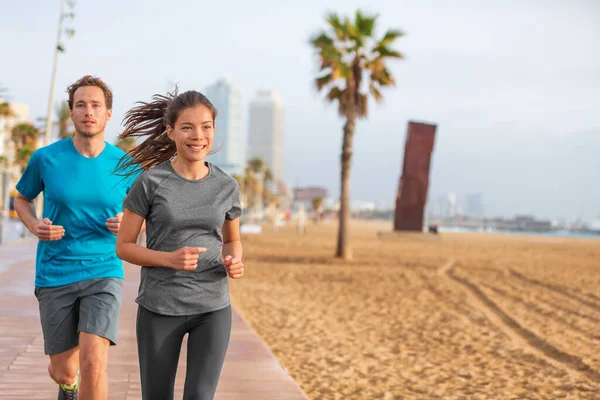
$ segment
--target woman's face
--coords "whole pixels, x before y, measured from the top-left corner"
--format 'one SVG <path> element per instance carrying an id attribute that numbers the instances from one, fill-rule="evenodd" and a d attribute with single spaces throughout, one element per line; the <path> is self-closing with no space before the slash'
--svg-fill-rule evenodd
<path id="1" fill-rule="evenodd" d="M 167 125 L 167 133 L 170 139 L 175 142 L 177 150 L 177 155 L 189 162 L 204 162 L 205 157 L 207 156 L 212 148 L 216 128 L 214 124 L 213 115 L 210 109 L 203 105 L 199 105 L 185 109 L 180 113 L 173 127 Z"/>

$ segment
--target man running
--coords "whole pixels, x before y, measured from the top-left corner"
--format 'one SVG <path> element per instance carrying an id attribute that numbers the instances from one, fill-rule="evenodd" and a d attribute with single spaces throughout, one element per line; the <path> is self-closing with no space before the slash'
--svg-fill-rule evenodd
<path id="1" fill-rule="evenodd" d="M 34 152 L 17 186 L 18 193 L 15 200 L 15 208 L 21 221 L 39 239 L 36 256 L 35 294 L 38 300 L 45 352 L 50 358 L 48 369 L 49 375 L 59 386 L 59 399 L 107 399 L 108 386 L 107 371 L 108 346 L 116 344 L 123 285 L 123 262 L 115 255 L 116 235 L 119 231 L 123 201 L 134 179 L 126 180 L 112 173 L 125 153 L 121 150 L 105 141 L 105 127 L 112 114 L 112 91 L 100 78 L 85 76 L 68 88 L 70 110 L 75 129 L 74 137 L 60 140 Z M 37 218 L 33 201 L 43 191 L 44 216 Z"/>

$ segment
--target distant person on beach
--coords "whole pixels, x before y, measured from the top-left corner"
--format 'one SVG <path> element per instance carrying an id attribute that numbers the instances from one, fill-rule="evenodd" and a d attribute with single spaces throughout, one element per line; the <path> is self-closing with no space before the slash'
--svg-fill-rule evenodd
<path id="1" fill-rule="evenodd" d="M 297 213 L 297 232 L 299 235 L 303 235 L 305 231 L 305 220 L 306 218 L 304 205 L 300 205 L 300 207 Z"/>
<path id="2" fill-rule="evenodd" d="M 136 163 L 144 170 L 133 186 L 124 203 L 125 211 L 117 242 L 117 254 L 123 260 L 142 267 L 138 296 L 137 339 L 141 379 L 142 399 L 173 400 L 175 379 L 183 338 L 188 333 L 187 366 L 183 399 L 209 400 L 214 397 L 229 342 L 232 318 L 230 303 L 228 278 L 242 278 L 244 271 L 240 233 L 240 191 L 236 180 L 204 159 L 210 154 L 215 134 L 216 110 L 209 100 L 199 92 L 189 91 L 181 94 L 155 95 L 151 103 L 143 103 L 127 112 L 125 119 L 125 129 L 119 138 L 146 137 L 145 141 L 128 153 L 134 160 L 121 165 L 125 170 Z M 143 220 L 147 220 L 147 248 L 135 243 Z"/>
<path id="3" fill-rule="evenodd" d="M 122 262 L 115 254 L 116 238 L 120 225 L 123 201 L 134 179 L 127 180 L 111 174 L 126 153 L 105 141 L 105 127 L 112 114 L 112 92 L 101 79 L 86 75 L 68 88 L 70 113 L 75 129 L 74 137 L 60 140 L 34 152 L 16 188 L 15 210 L 27 229 L 39 239 L 36 258 L 35 294 L 39 302 L 40 317 L 44 340 L 44 353 L 50 356 L 49 375 L 59 386 L 58 399 L 107 399 L 108 384 L 106 371 L 109 345 L 116 345 L 123 284 Z M 44 209 L 42 216 L 37 217 L 33 200 L 43 191 Z"/>

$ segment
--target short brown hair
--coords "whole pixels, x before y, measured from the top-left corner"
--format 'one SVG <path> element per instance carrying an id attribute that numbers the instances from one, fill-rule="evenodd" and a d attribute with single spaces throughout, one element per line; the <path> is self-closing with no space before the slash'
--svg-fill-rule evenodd
<path id="1" fill-rule="evenodd" d="M 73 109 L 74 94 L 77 89 L 81 87 L 88 86 L 92 86 L 100 88 L 103 92 L 105 97 L 105 101 L 107 109 L 112 109 L 112 92 L 108 85 L 99 78 L 90 75 L 86 75 L 71 85 L 67 88 L 67 92 L 69 95 L 68 105 L 71 110 Z"/>

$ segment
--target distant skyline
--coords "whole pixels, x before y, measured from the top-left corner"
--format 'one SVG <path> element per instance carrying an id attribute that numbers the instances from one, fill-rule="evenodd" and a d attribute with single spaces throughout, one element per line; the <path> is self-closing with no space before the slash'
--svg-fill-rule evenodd
<path id="1" fill-rule="evenodd" d="M 216 165 L 229 174 L 233 174 L 242 175 L 246 164 L 246 155 L 244 131 L 243 127 L 245 123 L 244 116 L 244 109 L 243 99 L 240 90 L 236 87 L 227 79 L 220 79 L 204 89 L 204 93 L 217 110 L 217 117 L 215 123 L 220 133 L 215 136 L 213 148 L 215 152 L 206 159 Z"/>
<path id="2" fill-rule="evenodd" d="M 285 158 L 284 147 L 285 133 L 284 129 L 285 111 L 285 107 L 276 91 L 260 91 L 252 97 L 249 109 L 248 155 L 247 156 L 248 160 L 255 158 L 260 158 L 264 162 L 265 168 L 269 169 L 274 181 L 285 181 L 284 156 Z"/>
<path id="3" fill-rule="evenodd" d="M 457 0 L 451 3 L 439 0 L 375 0 L 368 2 L 345 0 L 291 2 L 269 0 L 218 2 L 208 5 L 188 0 L 135 2 L 108 0 L 101 2 L 76 2 L 75 19 L 66 24 L 77 31 L 74 37 L 64 40 L 66 52 L 60 55 L 56 88 L 56 101 L 66 99 L 65 87 L 86 73 L 99 76 L 109 83 L 115 94 L 113 120 L 107 125 L 107 140 L 113 142 L 120 130 L 124 113 L 138 101 L 148 101 L 154 93 L 166 93 L 175 81 L 182 90 L 201 89 L 225 76 L 241 90 L 246 111 L 250 100 L 258 90 L 278 90 L 285 106 L 285 177 L 290 186 L 327 186 L 333 198 L 339 194 L 339 160 L 343 122 L 337 115 L 335 105 L 326 104 L 313 87 L 316 63 L 307 39 L 325 26 L 324 15 L 329 9 L 346 16 L 358 9 L 379 13 L 378 34 L 395 27 L 407 33 L 394 47 L 406 55 L 406 60 L 388 64 L 398 83 L 397 87 L 384 91 L 384 105 L 370 104 L 370 119 L 357 123 L 350 198 L 393 207 L 400 176 L 407 120 L 433 122 L 439 126 L 432 162 L 430 194 L 482 192 L 488 215 L 532 214 L 540 218 L 593 218 L 600 215 L 600 107 L 600 2 L 593 0 L 545 0 L 537 2 Z M 35 1 L 3 3 L 0 34 L 7 39 L 0 43 L 0 85 L 7 88 L 11 101 L 29 104 L 31 121 L 45 117 L 60 1 Z M 241 122 L 247 135 L 248 118 Z"/>

